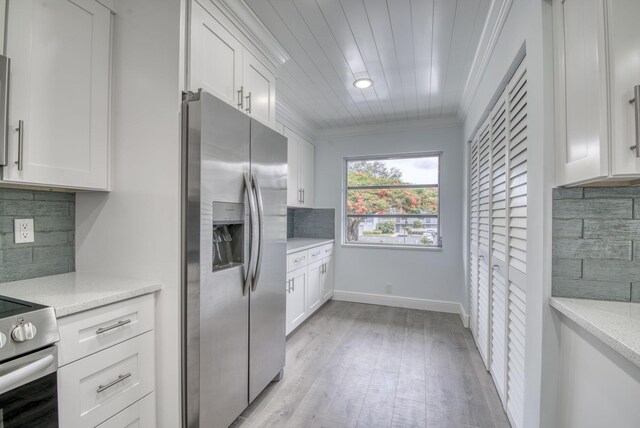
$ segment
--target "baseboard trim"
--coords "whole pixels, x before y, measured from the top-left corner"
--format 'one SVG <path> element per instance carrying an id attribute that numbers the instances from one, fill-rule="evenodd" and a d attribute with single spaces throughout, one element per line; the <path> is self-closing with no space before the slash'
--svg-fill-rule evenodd
<path id="1" fill-rule="evenodd" d="M 333 300 L 388 306 L 424 310 L 439 312 L 459 314 L 465 327 L 468 327 L 469 321 L 469 317 L 460 303 L 456 302 L 394 296 L 355 292 L 339 290 L 334 290 Z"/>
<path id="2" fill-rule="evenodd" d="M 459 306 L 459 313 L 463 323 L 463 325 L 465 328 L 469 328 L 470 317 L 469 316 L 465 310 L 464 306 L 460 303 Z"/>

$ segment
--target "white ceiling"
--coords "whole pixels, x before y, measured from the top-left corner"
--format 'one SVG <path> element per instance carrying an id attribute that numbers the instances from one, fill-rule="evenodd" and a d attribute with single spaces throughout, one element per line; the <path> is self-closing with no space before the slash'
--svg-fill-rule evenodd
<path id="1" fill-rule="evenodd" d="M 484 26 L 491 0 L 245 0 L 249 6 L 290 55 L 290 59 L 279 67 L 277 88 L 279 101 L 306 119 L 316 130 L 404 120 L 455 116 L 459 110 L 462 95 Z M 370 76 L 375 86 L 363 90 L 353 87 L 353 80 Z"/>

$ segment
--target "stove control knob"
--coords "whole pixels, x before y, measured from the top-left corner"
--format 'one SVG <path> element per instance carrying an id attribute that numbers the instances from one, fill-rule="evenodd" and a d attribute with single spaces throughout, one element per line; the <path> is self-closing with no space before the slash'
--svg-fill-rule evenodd
<path id="1" fill-rule="evenodd" d="M 31 323 L 25 323 L 17 326 L 12 330 L 11 335 L 12 339 L 17 342 L 24 342 L 30 340 L 34 338 L 36 334 L 36 327 Z"/>
<path id="2" fill-rule="evenodd" d="M 7 339 L 5 334 L 1 332 L 0 333 L 0 348 L 4 347 L 4 346 L 6 343 Z"/>

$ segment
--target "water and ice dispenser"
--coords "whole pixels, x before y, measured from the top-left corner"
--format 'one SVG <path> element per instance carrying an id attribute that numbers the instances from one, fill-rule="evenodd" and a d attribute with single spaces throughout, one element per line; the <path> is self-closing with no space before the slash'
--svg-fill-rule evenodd
<path id="1" fill-rule="evenodd" d="M 213 202 L 212 217 L 212 245 L 213 271 L 216 271 L 233 267 L 240 266 L 244 263 L 244 204 L 238 203 Z"/>

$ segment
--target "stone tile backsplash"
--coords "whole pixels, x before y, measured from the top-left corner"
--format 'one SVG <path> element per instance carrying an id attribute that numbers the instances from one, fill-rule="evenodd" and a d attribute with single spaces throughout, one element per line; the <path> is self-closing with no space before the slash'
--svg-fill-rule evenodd
<path id="1" fill-rule="evenodd" d="M 0 188 L 0 283 L 4 282 L 65 273 L 75 271 L 75 193 L 23 190 Z M 14 222 L 16 218 L 34 218 L 35 243 L 14 244 Z"/>
<path id="2" fill-rule="evenodd" d="M 640 187 L 599 187 L 589 188 L 553 189 L 553 287 L 552 292 L 554 296 L 640 302 Z"/>
<path id="3" fill-rule="evenodd" d="M 311 238 L 334 239 L 335 235 L 335 209 L 329 209 L 293 208 L 288 208 L 287 235 L 288 238 Z"/>

